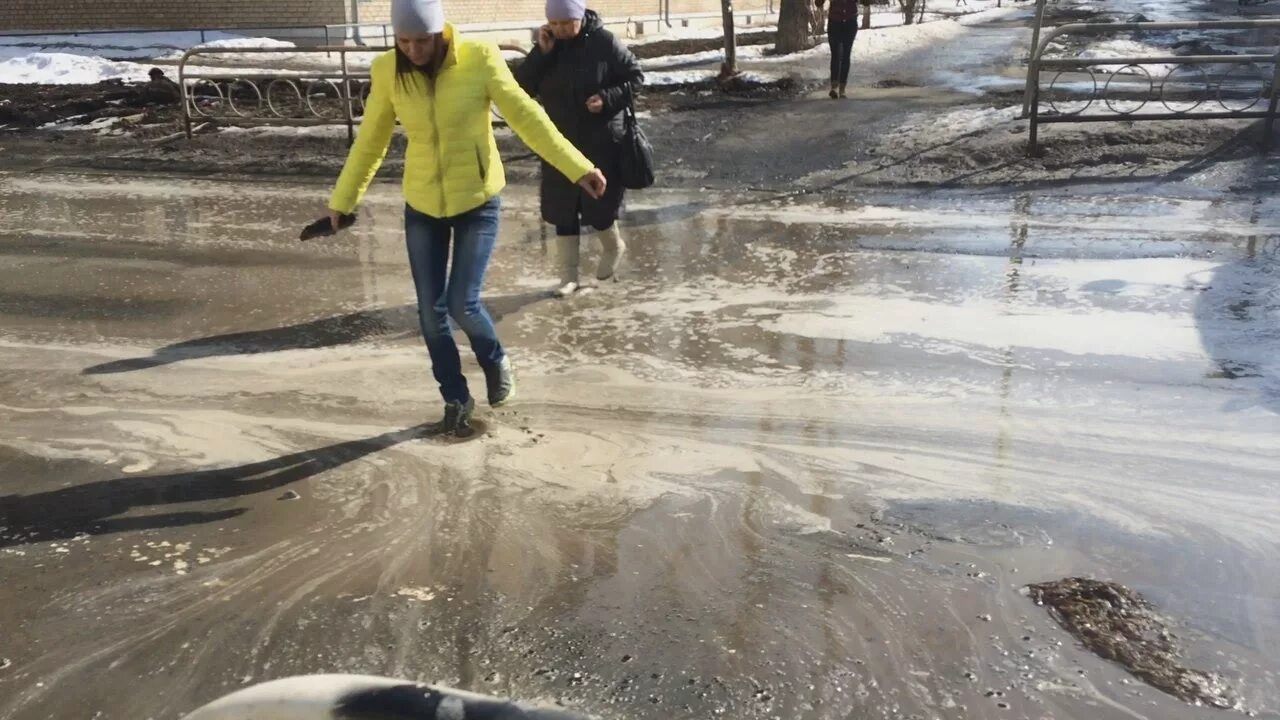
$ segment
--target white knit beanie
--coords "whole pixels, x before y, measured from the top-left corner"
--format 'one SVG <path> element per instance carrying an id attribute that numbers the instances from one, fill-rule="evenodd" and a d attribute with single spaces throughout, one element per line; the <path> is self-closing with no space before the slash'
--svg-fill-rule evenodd
<path id="1" fill-rule="evenodd" d="M 546 18 L 553 21 L 576 20 L 583 20 L 587 8 L 585 0 L 546 0 Z"/>
<path id="2" fill-rule="evenodd" d="M 444 32 L 445 26 L 445 21 L 443 8 L 441 0 L 393 0 L 391 8 L 392 25 L 397 33 L 427 33 L 432 34 Z"/>

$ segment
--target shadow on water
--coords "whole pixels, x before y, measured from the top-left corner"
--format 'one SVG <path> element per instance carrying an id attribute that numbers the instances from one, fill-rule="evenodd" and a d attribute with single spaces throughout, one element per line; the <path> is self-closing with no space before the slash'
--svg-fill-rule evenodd
<path id="1" fill-rule="evenodd" d="M 1207 374 L 1210 379 L 1240 381 L 1256 389 L 1256 393 L 1232 403 L 1228 408 L 1237 410 L 1260 406 L 1280 415 L 1280 314 L 1280 244 L 1275 236 L 1257 235 L 1247 239 L 1243 254 L 1229 262 L 1215 268 L 1205 282 L 1207 286 L 1197 299 L 1195 310 L 1196 327 L 1206 351 L 1214 364 Z M 1261 202 L 1255 204 L 1255 223 Z"/>
<path id="2" fill-rule="evenodd" d="M 420 333 L 416 303 L 403 306 L 365 310 L 277 328 L 228 334 L 185 341 L 160 348 L 148 357 L 130 358 L 93 366 L 82 371 L 84 375 L 116 374 L 149 369 L 188 360 L 299 350 L 327 348 L 351 344 L 374 337 L 397 339 L 413 336 Z M 486 299 L 485 303 L 496 322 L 532 304 L 553 297 L 549 290 Z"/>
<path id="3" fill-rule="evenodd" d="M 96 536 L 125 532 L 187 526 L 226 520 L 248 512 L 243 507 L 226 510 L 164 513 L 133 517 L 116 517 L 138 508 L 232 499 L 282 488 L 408 441 L 432 435 L 428 424 L 366 438 L 295 453 L 274 459 L 227 468 L 95 481 L 35 494 L 0 496 L 0 547 L 69 539 L 84 535 Z M 11 471 L 22 463 L 0 456 L 0 464 Z"/>

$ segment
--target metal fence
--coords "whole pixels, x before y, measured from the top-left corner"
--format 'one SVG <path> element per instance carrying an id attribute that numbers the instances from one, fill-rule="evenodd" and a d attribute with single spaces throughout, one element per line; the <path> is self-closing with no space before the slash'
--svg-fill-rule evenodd
<path id="1" fill-rule="evenodd" d="M 1045 57 L 1051 43 L 1062 37 L 1191 30 L 1209 32 L 1280 29 L 1280 20 L 1191 22 L 1070 24 L 1049 29 L 1033 50 L 1028 71 L 1026 96 L 1030 127 L 1029 151 L 1037 150 L 1041 124 L 1116 121 L 1154 121 L 1220 119 L 1264 119 L 1265 139 L 1270 139 L 1280 102 L 1280 45 L 1266 54 L 1228 54 L 1138 57 Z M 1052 74 L 1048 87 L 1042 85 L 1046 73 Z"/>
<path id="2" fill-rule="evenodd" d="M 386 47 L 323 46 L 311 48 L 194 48 L 185 53 L 179 64 L 179 84 L 182 94 L 184 130 L 190 139 L 196 122 L 214 121 L 241 126 L 279 126 L 286 127 L 347 126 L 348 142 L 352 141 L 370 89 L 369 67 L 376 56 L 390 49 Z M 523 48 L 503 45 L 502 51 L 524 55 Z"/>

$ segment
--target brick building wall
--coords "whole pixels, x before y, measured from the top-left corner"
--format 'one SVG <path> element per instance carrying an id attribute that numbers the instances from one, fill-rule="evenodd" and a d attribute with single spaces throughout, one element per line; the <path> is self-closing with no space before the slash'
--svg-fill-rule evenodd
<path id="1" fill-rule="evenodd" d="M 482 24 L 535 21 L 545 20 L 545 0 L 443 0 L 449 21 L 459 24 Z M 660 0 L 593 0 L 588 6 L 600 13 L 610 22 L 620 22 L 632 17 L 654 16 L 659 14 Z M 718 13 L 721 8 L 720 0 L 670 0 L 671 14 Z M 390 0 L 360 0 L 361 22 L 383 23 L 389 19 Z M 766 0 L 735 0 L 735 7 L 744 10 L 760 10 L 766 6 Z"/>
<path id="2" fill-rule="evenodd" d="M 0 31 L 61 31 L 111 29 L 245 28 L 302 25 L 340 24 L 347 22 L 346 0 L 0 0 Z"/>
<path id="3" fill-rule="evenodd" d="M 351 21 L 351 0 L 0 0 L 0 31 L 56 31 L 134 29 L 262 28 L 267 27 L 343 24 Z M 538 21 L 544 19 L 544 0 L 445 0 L 446 13 L 452 22 L 459 24 L 479 24 Z M 596 0 L 589 5 L 611 22 L 622 22 L 629 18 L 656 15 L 659 9 L 659 0 Z M 714 13 L 720 10 L 720 0 L 670 0 L 671 14 Z M 380 23 L 389 19 L 390 0 L 360 0 L 361 23 Z M 736 0 L 735 6 L 742 10 L 760 10 L 767 0 Z"/>

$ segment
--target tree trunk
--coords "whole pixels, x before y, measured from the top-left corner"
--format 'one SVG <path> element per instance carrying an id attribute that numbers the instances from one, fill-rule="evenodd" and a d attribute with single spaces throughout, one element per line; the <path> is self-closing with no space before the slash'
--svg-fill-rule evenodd
<path id="1" fill-rule="evenodd" d="M 872 27 L 872 6 L 870 2 L 864 2 L 862 8 L 862 22 L 861 29 L 866 30 L 870 30 Z"/>
<path id="2" fill-rule="evenodd" d="M 911 25 L 915 22 L 917 6 L 917 0 L 898 0 L 903 16 L 904 25 Z"/>
<path id="3" fill-rule="evenodd" d="M 737 74 L 736 51 L 736 28 L 732 0 L 722 0 L 722 18 L 725 47 L 725 58 L 721 71 L 720 78 L 726 78 Z"/>
<path id="4" fill-rule="evenodd" d="M 781 0 L 779 15 L 776 49 L 779 54 L 788 54 L 806 50 L 814 46 L 814 7 L 811 0 Z"/>

